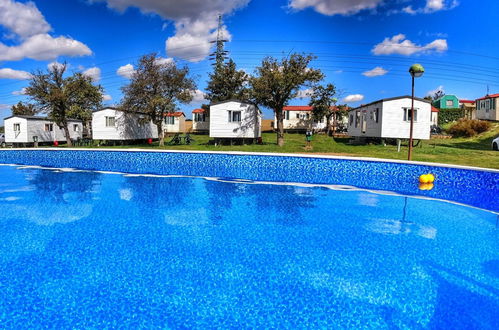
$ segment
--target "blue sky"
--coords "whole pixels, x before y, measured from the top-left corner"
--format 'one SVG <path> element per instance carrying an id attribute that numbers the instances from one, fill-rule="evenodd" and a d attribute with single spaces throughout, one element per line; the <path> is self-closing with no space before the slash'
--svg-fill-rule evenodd
<path id="1" fill-rule="evenodd" d="M 155 51 L 166 60 L 172 59 L 180 65 L 187 65 L 197 80 L 199 90 L 191 104 L 182 105 L 182 110 L 191 118 L 191 111 L 203 102 L 202 95 L 212 65 L 207 55 L 212 51 L 209 41 L 215 39 L 218 13 L 223 14 L 224 34 L 229 41 L 226 46 L 239 68 L 251 73 L 265 56 L 283 57 L 292 52 L 314 53 L 317 57 L 312 66 L 323 70 L 326 76 L 324 83 L 333 82 L 341 92 L 340 102 L 355 106 L 382 98 L 410 94 L 410 77 L 407 71 L 411 64 L 417 62 L 424 65 L 427 73 L 416 81 L 416 94 L 422 97 L 438 89 L 465 99 L 475 99 L 486 94 L 488 85 L 491 93 L 499 93 L 499 46 L 497 42 L 499 1 L 493 0 L 474 1 L 468 0 L 213 0 L 46 0 L 27 1 L 0 0 L 0 125 L 10 113 L 10 106 L 28 97 L 22 95 L 22 90 L 28 83 L 29 73 L 39 69 L 44 70 L 54 63 L 67 61 L 70 72 L 80 71 L 90 75 L 105 88 L 106 104 L 118 104 L 122 96 L 119 88 L 128 82 L 127 76 L 141 55 Z M 290 104 L 308 104 L 308 98 L 294 99 Z M 271 118 L 271 111 L 264 110 L 265 118 Z"/>

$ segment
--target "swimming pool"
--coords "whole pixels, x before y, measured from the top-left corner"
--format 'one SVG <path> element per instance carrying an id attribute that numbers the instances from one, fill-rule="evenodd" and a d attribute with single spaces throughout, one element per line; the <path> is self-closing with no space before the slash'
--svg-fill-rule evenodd
<path id="1" fill-rule="evenodd" d="M 322 327 L 497 328 L 499 300 L 499 255 L 496 206 L 482 201 L 493 201 L 497 188 L 497 173 L 435 167 L 438 192 L 417 192 L 403 177 L 408 170 L 404 164 L 346 163 L 325 159 L 295 158 L 293 163 L 286 157 L 271 160 L 251 155 L 201 155 L 202 162 L 196 168 L 202 177 L 186 177 L 177 175 L 190 175 L 197 154 L 131 153 L 60 153 L 40 152 L 0 155 L 0 163 L 14 163 L 10 157 L 18 156 L 18 163 L 64 168 L 48 169 L 26 166 L 0 166 L 0 322 L 6 328 L 33 327 L 175 327 L 268 327 L 313 328 Z M 357 178 L 390 168 L 385 181 L 398 183 L 390 191 L 373 191 L 367 179 L 360 180 L 357 189 L 345 182 L 315 182 L 329 160 L 328 168 L 347 168 Z M 472 196 L 464 187 L 486 180 L 477 185 L 476 196 L 462 206 L 456 187 L 466 196 Z M 292 170 L 309 169 L 301 184 L 297 184 L 296 175 L 283 172 L 283 165 Z M 469 174 L 464 182 L 450 183 L 455 171 Z M 261 173 L 260 160 L 268 168 L 267 174 Z M 452 202 L 431 199 L 453 197 Z M 67 167 L 79 167 L 85 170 L 71 170 Z M 207 175 L 210 170 L 219 175 Z"/>

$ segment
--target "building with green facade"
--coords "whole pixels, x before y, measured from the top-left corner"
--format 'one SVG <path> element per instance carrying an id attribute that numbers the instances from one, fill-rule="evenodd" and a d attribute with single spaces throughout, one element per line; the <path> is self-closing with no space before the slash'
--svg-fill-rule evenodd
<path id="1" fill-rule="evenodd" d="M 458 98 L 454 95 L 445 95 L 440 98 L 432 102 L 433 106 L 439 109 L 455 109 L 460 107 Z"/>

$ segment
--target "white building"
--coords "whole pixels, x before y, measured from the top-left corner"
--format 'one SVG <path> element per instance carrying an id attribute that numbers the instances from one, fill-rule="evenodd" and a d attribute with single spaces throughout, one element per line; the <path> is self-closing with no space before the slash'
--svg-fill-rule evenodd
<path id="1" fill-rule="evenodd" d="M 186 115 L 182 112 L 175 112 L 171 113 L 167 113 L 165 116 L 163 125 L 163 129 L 165 133 L 183 133 L 186 131 L 185 128 L 185 121 Z"/>
<path id="2" fill-rule="evenodd" d="M 199 109 L 195 109 L 192 111 L 193 117 L 193 123 L 192 128 L 193 132 L 200 133 L 207 133 L 209 130 L 209 116 L 207 116 L 207 112 L 203 109 L 201 108 L 197 108 Z"/>
<path id="3" fill-rule="evenodd" d="M 483 97 L 476 100 L 476 119 L 484 120 L 499 121 L 499 94 L 494 94 L 490 95 Z"/>
<path id="4" fill-rule="evenodd" d="M 53 121 L 46 117 L 30 116 L 11 116 L 4 119 L 5 135 L 5 143 L 20 143 L 24 144 L 37 142 L 42 143 L 50 143 L 55 141 L 62 142 L 66 142 L 66 138 L 63 127 L 62 129 Z M 81 120 L 76 120 L 68 119 L 68 127 L 71 139 L 74 140 L 81 139 L 83 135 L 83 124 Z"/>
<path id="5" fill-rule="evenodd" d="M 438 121 L 439 109 L 433 106 L 431 108 L 431 116 L 430 121 L 431 119 L 431 125 L 439 126 L 438 125 Z"/>
<path id="6" fill-rule="evenodd" d="M 348 135 L 355 137 L 394 138 L 398 139 L 408 139 L 410 132 L 411 100 L 410 95 L 379 100 L 350 110 L 349 112 Z M 431 111 L 431 101 L 419 98 L 415 98 L 414 105 L 414 116 L 413 139 L 430 139 Z"/>
<path id="7" fill-rule="evenodd" d="M 227 100 L 227 101 L 216 103 L 210 105 L 209 136 L 216 138 L 239 139 L 237 138 L 248 139 L 253 139 L 261 137 L 261 119 L 262 117 L 260 109 L 256 105 L 249 102 L 245 102 L 236 100 Z"/>
<path id="8" fill-rule="evenodd" d="M 92 117 L 92 139 L 97 140 L 140 140 L 152 138 L 157 140 L 158 136 L 157 126 L 144 114 L 127 112 L 109 107 L 93 112 Z"/>
<path id="9" fill-rule="evenodd" d="M 283 108 L 284 115 L 283 126 L 285 131 L 303 131 L 310 130 L 318 131 L 325 130 L 327 125 L 327 120 L 325 116 L 318 121 L 313 119 L 311 106 L 287 106 Z M 338 122 L 338 125 L 346 125 L 348 121 L 346 117 Z M 277 123 L 277 118 L 275 117 L 273 122 Z M 337 110 L 339 108 L 332 107 L 333 110 Z M 331 118 L 331 125 L 333 125 L 333 118 Z M 275 129 L 278 127 L 274 127 Z"/>

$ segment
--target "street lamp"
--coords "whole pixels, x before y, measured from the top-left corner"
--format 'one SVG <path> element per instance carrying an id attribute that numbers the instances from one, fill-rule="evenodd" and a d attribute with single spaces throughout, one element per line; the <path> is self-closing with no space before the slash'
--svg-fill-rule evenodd
<path id="1" fill-rule="evenodd" d="M 417 78 L 422 76 L 424 72 L 424 67 L 420 64 L 414 64 L 410 67 L 409 72 L 412 77 L 412 91 L 411 106 L 411 110 L 410 115 L 411 113 L 410 124 L 409 146 L 408 153 L 408 158 L 409 162 L 412 158 L 413 138 L 414 113 L 414 78 Z"/>

